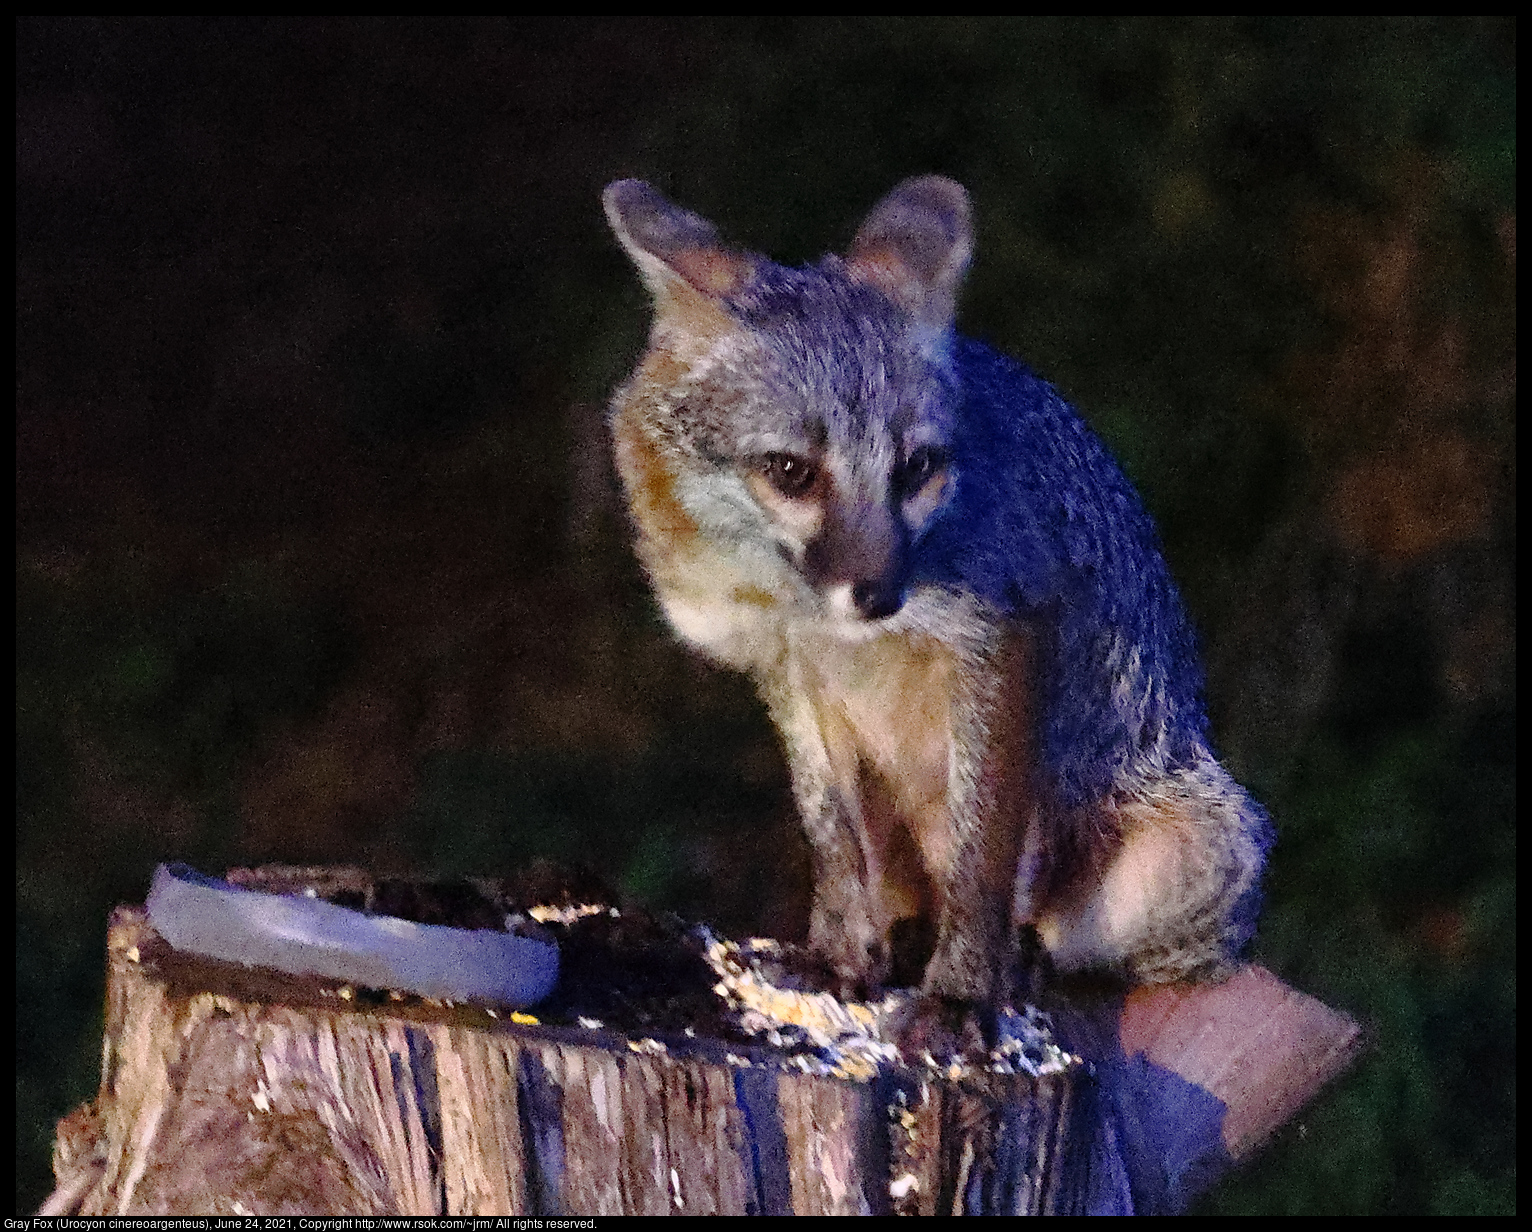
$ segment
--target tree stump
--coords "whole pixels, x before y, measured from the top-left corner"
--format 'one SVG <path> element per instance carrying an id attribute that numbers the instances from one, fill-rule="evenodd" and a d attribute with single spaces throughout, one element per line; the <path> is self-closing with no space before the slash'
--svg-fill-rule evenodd
<path id="1" fill-rule="evenodd" d="M 1208 1047 L 1230 1015 L 1192 990 L 1131 1003 L 1121 1021 L 1138 1034 L 1133 1058 L 1123 1057 L 1110 1016 L 1099 1061 L 1044 1075 L 890 1069 L 860 1081 L 803 1072 L 770 1049 L 676 1034 L 635 1038 L 599 1028 L 541 1025 L 529 1016 L 367 990 L 197 958 L 171 949 L 139 908 L 119 907 L 111 920 L 102 1085 L 97 1099 L 61 1121 L 54 1156 L 59 1185 L 42 1214 L 620 1214 L 1121 1213 L 1179 1209 L 1197 1191 L 1195 1171 L 1242 1157 L 1352 1058 L 1359 1038 L 1354 1023 L 1261 973 L 1250 986 L 1267 998 L 1258 1023 L 1237 1022 L 1236 1043 Z M 1179 1126 L 1184 1141 L 1166 1155 L 1143 1126 L 1166 1115 L 1199 1123 Z M 1300 1011 L 1284 1034 L 1270 1006 L 1296 998 Z M 1268 1085 L 1236 1063 L 1238 1054 L 1262 1057 Z M 1219 995 L 1251 1013 L 1234 980 Z"/>

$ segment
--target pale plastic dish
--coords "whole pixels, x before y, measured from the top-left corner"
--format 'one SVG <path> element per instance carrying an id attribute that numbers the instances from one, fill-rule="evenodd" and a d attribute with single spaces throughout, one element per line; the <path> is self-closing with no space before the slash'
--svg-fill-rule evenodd
<path id="1" fill-rule="evenodd" d="M 146 906 L 154 929 L 175 949 L 229 962 L 330 979 L 357 986 L 408 992 L 440 1000 L 489 1002 L 515 1008 L 531 1006 L 551 993 L 558 977 L 558 947 L 553 943 L 497 931 L 456 929 L 356 911 L 317 898 L 271 894 L 239 887 L 204 875 L 182 863 L 157 867 Z"/>

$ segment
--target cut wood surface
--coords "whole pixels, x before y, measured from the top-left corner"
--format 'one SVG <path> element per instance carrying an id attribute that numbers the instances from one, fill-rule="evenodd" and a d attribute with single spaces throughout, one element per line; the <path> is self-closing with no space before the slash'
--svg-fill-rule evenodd
<path id="1" fill-rule="evenodd" d="M 1136 989 L 1127 999 L 1121 1016 L 1120 1041 L 1125 1054 L 1143 1053 L 1147 1059 L 1213 1094 L 1229 1108 L 1220 1133 L 1232 1159 L 1242 1161 L 1355 1060 L 1363 1044 L 1362 1030 L 1352 1018 L 1281 982 L 1269 971 L 1251 965 L 1221 984 Z"/>
<path id="2" fill-rule="evenodd" d="M 970 1070 L 960 1077 L 894 1068 L 862 1082 L 812 1073 L 773 1049 L 674 1033 L 651 1036 L 537 1022 L 475 1005 L 454 1005 L 198 959 L 170 949 L 138 908 L 122 907 L 111 922 L 103 1074 L 98 1099 L 61 1121 L 54 1155 L 59 1186 L 41 1213 L 114 1214 L 1119 1213 L 1183 1207 L 1192 1191 L 1158 1179 L 1186 1168 L 1138 1157 L 1127 1124 L 1155 1114 L 1154 1098 L 1117 1079 L 1122 1054 L 1041 1077 Z M 1209 1090 L 1228 1157 L 1245 1154 L 1355 1054 L 1355 1025 L 1261 972 L 1209 990 L 1135 992 L 1122 1019 L 1123 1047 Z M 1274 1054 L 1279 1064 L 1253 1076 L 1240 1067 Z M 1258 1002 L 1266 1017 L 1246 1022 Z"/>

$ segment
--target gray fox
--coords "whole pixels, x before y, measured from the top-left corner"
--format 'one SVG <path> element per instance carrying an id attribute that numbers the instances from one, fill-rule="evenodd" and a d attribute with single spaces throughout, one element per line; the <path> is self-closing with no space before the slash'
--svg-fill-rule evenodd
<path id="1" fill-rule="evenodd" d="M 708 657 L 751 674 L 782 738 L 815 865 L 810 944 L 848 987 L 869 989 L 890 979 L 897 945 L 924 936 L 922 994 L 940 1003 L 997 1004 L 1010 995 L 1025 926 L 1032 926 L 1058 971 L 1108 967 L 1141 984 L 1225 975 L 1252 933 L 1270 830 L 1266 816 L 1210 753 L 1194 641 L 1148 516 L 1122 472 L 1060 394 L 1022 365 L 954 332 L 955 298 L 973 247 L 968 195 L 956 182 L 935 175 L 902 182 L 868 215 L 848 252 L 796 270 L 724 243 L 714 226 L 635 179 L 612 183 L 603 194 L 607 218 L 654 298 L 649 348 L 612 400 L 611 424 L 641 560 L 671 626 Z"/>

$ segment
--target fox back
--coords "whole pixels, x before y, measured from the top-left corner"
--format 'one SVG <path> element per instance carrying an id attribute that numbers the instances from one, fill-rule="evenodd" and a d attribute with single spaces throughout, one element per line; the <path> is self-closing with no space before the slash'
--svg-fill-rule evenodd
<path id="1" fill-rule="evenodd" d="M 1033 925 L 1060 967 L 1114 966 L 1143 981 L 1219 974 L 1253 930 L 1259 875 L 1270 839 L 1266 818 L 1209 753 L 1194 642 L 1150 520 L 1123 474 L 1073 410 L 1027 367 L 953 332 L 956 295 L 973 246 L 967 195 L 955 182 L 931 176 L 902 183 L 867 217 L 848 254 L 794 270 L 726 244 L 710 224 L 634 180 L 608 187 L 607 217 L 655 297 L 650 347 L 613 402 L 613 435 L 642 559 L 668 620 L 684 639 L 718 661 L 752 673 L 784 740 L 800 811 L 817 859 L 810 942 L 856 987 L 886 981 L 909 937 L 928 994 L 978 1001 L 1006 996 L 1019 927 Z"/>

